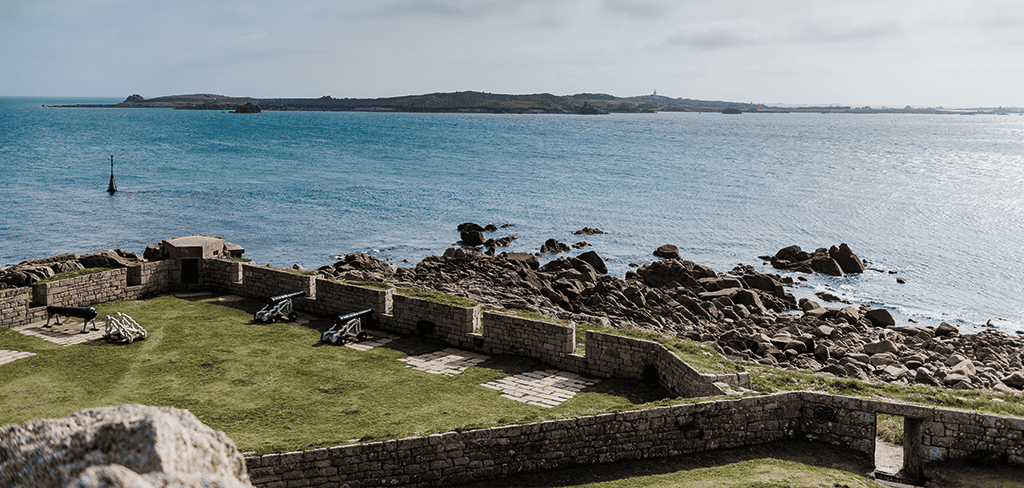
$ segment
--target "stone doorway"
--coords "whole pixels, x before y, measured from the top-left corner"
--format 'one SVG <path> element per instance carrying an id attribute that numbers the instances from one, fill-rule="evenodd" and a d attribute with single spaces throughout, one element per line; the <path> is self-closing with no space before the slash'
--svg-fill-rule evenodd
<path id="1" fill-rule="evenodd" d="M 874 459 L 875 473 L 879 478 L 897 481 L 915 483 L 923 480 L 923 459 L 921 451 L 922 439 L 922 420 L 913 418 L 890 414 L 876 413 L 875 431 L 876 433 Z"/>

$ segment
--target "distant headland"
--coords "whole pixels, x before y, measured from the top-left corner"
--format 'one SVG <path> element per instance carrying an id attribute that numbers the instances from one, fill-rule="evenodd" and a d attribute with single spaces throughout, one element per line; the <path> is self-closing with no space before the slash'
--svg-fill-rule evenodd
<path id="1" fill-rule="evenodd" d="M 1007 110 L 950 110 L 939 108 L 884 108 L 837 106 L 782 107 L 751 103 L 674 98 L 658 95 L 623 97 L 597 93 L 588 93 L 560 96 L 545 93 L 522 95 L 497 94 L 471 91 L 438 93 L 384 98 L 335 98 L 328 96 L 317 98 L 268 98 L 234 97 L 211 94 L 172 95 L 147 99 L 137 94 L 130 95 L 122 102 L 113 104 L 61 105 L 55 107 L 80 108 L 168 108 L 186 110 L 208 110 L 235 111 L 240 107 L 251 106 L 263 111 L 347 111 L 370 112 L 476 113 L 540 114 L 584 114 L 680 112 L 775 113 L 803 112 L 808 113 L 889 113 L 946 114 L 1007 113 Z"/>

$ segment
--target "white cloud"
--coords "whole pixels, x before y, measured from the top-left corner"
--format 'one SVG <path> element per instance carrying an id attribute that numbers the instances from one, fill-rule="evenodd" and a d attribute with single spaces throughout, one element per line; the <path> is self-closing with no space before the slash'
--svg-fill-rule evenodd
<path id="1" fill-rule="evenodd" d="M 0 18 L 0 62 L 12 68 L 0 78 L 0 94 L 30 94 L 42 89 L 55 94 L 121 96 L 140 91 L 150 96 L 198 91 L 257 96 L 386 96 L 467 89 L 510 93 L 599 91 L 625 96 L 655 90 L 673 96 L 751 101 L 827 102 L 900 106 L 981 104 L 1024 105 L 1019 66 L 1011 62 L 1024 57 L 1024 12 L 1015 1 L 987 0 L 960 2 L 857 0 L 810 1 L 802 0 L 726 0 L 715 2 L 644 0 L 529 0 L 518 2 L 487 0 L 394 0 L 383 4 L 322 0 L 205 2 L 190 0 L 174 2 L 101 0 L 2 3 L 6 15 Z M 979 65 L 985 79 L 954 67 Z"/>

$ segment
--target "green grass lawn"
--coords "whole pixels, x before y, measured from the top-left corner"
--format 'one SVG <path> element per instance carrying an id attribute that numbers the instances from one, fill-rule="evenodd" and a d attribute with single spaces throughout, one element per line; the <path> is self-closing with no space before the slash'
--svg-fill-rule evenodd
<path id="1" fill-rule="evenodd" d="M 792 461 L 769 458 L 764 458 L 737 462 L 725 465 L 681 471 L 672 473 L 641 476 L 618 480 L 578 485 L 565 485 L 577 488 L 631 488 L 635 487 L 656 488 L 689 487 L 694 488 L 831 488 L 836 487 L 859 488 L 876 488 L 880 486 L 864 476 L 840 470 L 808 465 Z"/>
<path id="2" fill-rule="evenodd" d="M 0 328 L 0 349 L 36 352 L 34 356 L 0 366 L 0 425 L 44 417 L 62 417 L 86 407 L 131 403 L 187 408 L 212 428 L 226 432 L 243 452 L 267 453 L 337 445 L 357 440 L 384 440 L 463 429 L 521 423 L 631 409 L 669 402 L 664 391 L 615 380 L 601 382 L 556 408 L 546 409 L 502 398 L 499 392 L 478 385 L 515 373 L 546 368 L 541 364 L 518 357 L 496 357 L 453 377 L 429 374 L 408 368 L 398 358 L 440 350 L 448 346 L 407 337 L 366 352 L 319 344 L 320 331 L 331 325 L 327 318 L 304 325 L 286 323 L 252 325 L 252 312 L 261 305 L 254 302 L 220 302 L 214 296 L 193 301 L 166 296 L 143 302 L 114 302 L 96 306 L 101 318 L 118 310 L 132 316 L 148 333 L 148 338 L 131 344 L 110 344 L 102 339 L 67 347 Z"/>

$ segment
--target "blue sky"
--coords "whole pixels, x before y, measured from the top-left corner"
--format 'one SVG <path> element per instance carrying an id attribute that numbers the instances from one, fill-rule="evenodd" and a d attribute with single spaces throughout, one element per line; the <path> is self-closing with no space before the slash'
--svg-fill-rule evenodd
<path id="1" fill-rule="evenodd" d="M 108 0 L 54 1 L 0 0 L 0 96 L 155 96 L 194 93 L 263 97 L 376 97 L 469 90 L 503 93 L 555 93 L 603 92 L 621 96 L 657 93 L 677 97 L 766 103 L 968 107 L 991 106 L 1024 107 L 1024 9 L 1018 1 L 979 0 L 969 1 L 793 1 L 529 0 L 520 2 L 403 0 L 370 3 L 342 1 L 130 1 Z"/>

